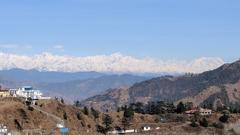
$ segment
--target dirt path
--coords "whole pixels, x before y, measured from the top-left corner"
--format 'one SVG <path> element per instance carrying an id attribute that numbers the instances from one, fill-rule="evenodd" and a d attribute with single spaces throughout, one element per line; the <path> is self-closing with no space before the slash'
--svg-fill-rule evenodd
<path id="1" fill-rule="evenodd" d="M 49 117 L 53 118 L 56 122 L 57 124 L 61 124 L 61 125 L 65 126 L 64 120 L 57 116 L 47 112 L 43 110 L 39 107 L 34 105 L 31 105 L 31 107 L 32 107 L 36 110 L 48 116 Z"/>

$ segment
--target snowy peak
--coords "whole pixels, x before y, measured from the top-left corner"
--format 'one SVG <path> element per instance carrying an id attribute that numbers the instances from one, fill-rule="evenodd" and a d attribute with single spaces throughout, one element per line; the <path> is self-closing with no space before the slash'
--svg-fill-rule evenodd
<path id="1" fill-rule="evenodd" d="M 0 69 L 2 70 L 7 69 L 18 68 L 27 70 L 31 69 L 35 69 L 41 71 L 49 71 L 70 72 L 89 71 L 121 73 L 159 73 L 163 72 L 182 73 L 189 72 L 196 73 L 200 73 L 209 70 L 214 69 L 224 64 L 223 60 L 219 58 L 211 58 L 205 57 L 193 60 L 188 61 L 182 60 L 162 60 L 151 58 L 137 58 L 132 56 L 124 55 L 120 53 L 114 53 L 110 55 L 99 55 L 82 57 L 78 57 L 63 55 L 54 55 L 46 52 L 44 53 L 32 56 L 21 55 L 2 53 L 0 53 Z"/>

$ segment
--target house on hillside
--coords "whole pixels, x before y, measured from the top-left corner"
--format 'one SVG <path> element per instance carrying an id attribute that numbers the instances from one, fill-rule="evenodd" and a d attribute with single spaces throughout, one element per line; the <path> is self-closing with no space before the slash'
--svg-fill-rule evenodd
<path id="1" fill-rule="evenodd" d="M 44 97 L 42 92 L 39 90 L 32 89 L 34 88 L 30 86 L 24 86 L 24 87 L 17 89 L 13 89 L 9 90 L 12 92 L 9 92 L 13 95 L 11 96 L 18 97 L 22 97 L 26 99 L 32 98 L 30 99 L 34 100 L 47 99 L 52 99 L 49 97 Z"/>
<path id="2" fill-rule="evenodd" d="M 200 108 L 196 108 L 198 109 L 193 109 L 185 111 L 185 114 L 192 115 L 196 113 L 196 112 L 200 112 L 198 113 L 203 116 L 207 116 L 212 115 L 212 110 L 208 109 Z"/>

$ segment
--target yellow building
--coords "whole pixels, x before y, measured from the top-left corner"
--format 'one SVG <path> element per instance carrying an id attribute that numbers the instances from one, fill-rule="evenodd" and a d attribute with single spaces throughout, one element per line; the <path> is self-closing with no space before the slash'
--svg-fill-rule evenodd
<path id="1" fill-rule="evenodd" d="M 9 90 L 0 90 L 0 97 L 10 97 L 10 93 Z"/>

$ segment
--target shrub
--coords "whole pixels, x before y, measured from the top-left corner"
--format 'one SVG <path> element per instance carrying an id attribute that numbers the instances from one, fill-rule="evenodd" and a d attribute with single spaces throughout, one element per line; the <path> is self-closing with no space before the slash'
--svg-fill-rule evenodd
<path id="1" fill-rule="evenodd" d="M 21 125 L 17 119 L 14 120 L 15 125 L 18 130 L 23 130 L 22 126 Z"/>
<path id="2" fill-rule="evenodd" d="M 121 108 L 119 106 L 117 109 L 117 112 L 121 112 Z"/>
<path id="3" fill-rule="evenodd" d="M 82 127 L 85 127 L 87 125 L 83 122 L 81 122 Z"/>
<path id="4" fill-rule="evenodd" d="M 79 111 L 76 115 L 77 115 L 77 119 L 79 120 L 83 120 L 82 115 Z"/>
<path id="5" fill-rule="evenodd" d="M 28 106 L 28 110 L 30 111 L 34 111 L 34 108 L 30 106 Z"/>
<path id="6" fill-rule="evenodd" d="M 159 123 L 161 121 L 157 118 L 155 119 L 154 120 L 155 123 Z"/>
<path id="7" fill-rule="evenodd" d="M 99 117 L 99 112 L 93 108 L 91 108 L 91 112 L 94 117 L 94 119 L 98 119 Z"/>
<path id="8" fill-rule="evenodd" d="M 208 122 L 206 118 L 203 118 L 203 119 L 199 121 L 200 125 L 204 127 L 208 127 Z"/>
<path id="9" fill-rule="evenodd" d="M 219 122 L 220 121 L 224 123 L 228 122 L 229 116 L 226 114 L 225 114 L 219 118 Z"/>
<path id="10" fill-rule="evenodd" d="M 28 100 L 25 102 L 27 106 L 29 106 L 33 103 L 32 102 Z"/>
<path id="11" fill-rule="evenodd" d="M 141 120 L 145 120 L 144 116 L 140 116 Z"/>
<path id="12" fill-rule="evenodd" d="M 20 116 L 25 120 L 28 120 L 29 119 L 27 113 L 24 109 L 19 109 L 18 111 L 20 112 Z"/>
<path id="13" fill-rule="evenodd" d="M 188 120 L 187 116 L 183 115 L 178 115 L 176 116 L 175 117 L 175 122 L 183 122 L 183 123 L 187 121 Z"/>
<path id="14" fill-rule="evenodd" d="M 66 111 L 63 116 L 64 120 L 67 120 L 68 118 Z"/>
<path id="15" fill-rule="evenodd" d="M 91 126 L 89 123 L 87 126 L 90 130 Z"/>
<path id="16" fill-rule="evenodd" d="M 105 134 L 105 128 L 104 127 L 100 125 L 96 125 L 97 132 L 104 134 Z"/>
<path id="17" fill-rule="evenodd" d="M 187 115 L 179 114 L 167 114 L 163 116 L 162 117 L 164 122 L 180 122 L 184 123 L 185 122 L 188 120 L 188 116 Z"/>
<path id="18" fill-rule="evenodd" d="M 83 112 L 85 115 L 89 115 L 89 111 L 87 107 L 85 106 L 83 110 Z"/>
<path id="19" fill-rule="evenodd" d="M 194 113 L 194 117 L 195 121 L 199 121 L 201 118 L 200 112 L 198 111 Z"/>
<path id="20" fill-rule="evenodd" d="M 223 124 L 219 122 L 220 123 L 213 123 L 213 127 L 220 129 L 224 129 L 224 125 Z"/>
<path id="21" fill-rule="evenodd" d="M 186 111 L 186 108 L 184 104 L 182 103 L 184 102 L 180 102 L 177 106 L 176 112 L 178 113 L 182 113 Z"/>
<path id="22" fill-rule="evenodd" d="M 192 119 L 190 126 L 193 127 L 198 127 L 199 126 L 194 119 L 193 121 Z"/>

